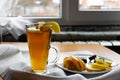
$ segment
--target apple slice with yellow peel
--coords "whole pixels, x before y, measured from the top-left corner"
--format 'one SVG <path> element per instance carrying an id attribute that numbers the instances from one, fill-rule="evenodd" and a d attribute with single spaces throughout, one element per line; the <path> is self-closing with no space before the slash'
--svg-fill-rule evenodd
<path id="1" fill-rule="evenodd" d="M 107 69 L 102 68 L 104 69 L 94 68 L 90 65 L 86 65 L 86 70 L 89 72 L 94 72 L 105 71 Z"/>

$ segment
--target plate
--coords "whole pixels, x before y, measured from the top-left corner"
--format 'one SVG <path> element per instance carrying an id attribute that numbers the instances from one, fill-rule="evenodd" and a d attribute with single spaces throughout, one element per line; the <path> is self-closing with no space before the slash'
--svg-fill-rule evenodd
<path id="1" fill-rule="evenodd" d="M 56 64 L 58 67 L 66 71 L 74 73 L 87 74 L 101 74 L 106 73 L 113 69 L 115 67 L 115 64 L 112 60 L 101 56 L 96 56 L 98 57 L 108 61 L 111 61 L 112 63 L 112 67 L 114 64 L 114 67 L 111 68 L 111 69 L 103 71 L 95 72 L 88 72 L 87 70 L 83 71 L 80 71 L 70 70 L 64 67 L 62 63 L 63 60 L 65 56 L 63 58 L 63 55 L 61 59 L 63 59 L 61 60 L 57 63 Z M 91 56 L 93 56 L 89 54 L 89 55 L 84 54 L 86 55 L 82 54 L 78 54 L 76 55 L 72 55 L 74 56 L 82 58 L 86 58 L 86 59 Z"/>
<path id="2" fill-rule="evenodd" d="M 66 68 L 61 64 L 56 64 L 58 67 L 66 71 L 74 73 L 83 74 L 101 74 L 109 72 L 109 71 L 112 69 L 103 71 L 95 72 L 89 72 L 85 70 L 86 71 L 80 71 L 70 70 Z"/>

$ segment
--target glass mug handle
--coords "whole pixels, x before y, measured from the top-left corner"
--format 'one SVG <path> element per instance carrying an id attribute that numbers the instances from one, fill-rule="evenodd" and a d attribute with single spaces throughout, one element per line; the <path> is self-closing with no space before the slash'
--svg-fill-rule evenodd
<path id="1" fill-rule="evenodd" d="M 51 63 L 56 63 L 59 59 L 59 52 L 58 48 L 54 46 L 50 46 L 49 52 L 48 63 L 48 64 Z"/>

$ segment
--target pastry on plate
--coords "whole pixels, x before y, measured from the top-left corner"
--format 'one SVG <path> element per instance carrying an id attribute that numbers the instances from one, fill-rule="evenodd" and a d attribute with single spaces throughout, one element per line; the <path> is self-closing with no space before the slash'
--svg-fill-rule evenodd
<path id="1" fill-rule="evenodd" d="M 68 69 L 71 70 L 82 71 L 86 70 L 86 66 L 85 62 L 81 59 L 77 57 L 72 56 L 68 56 L 64 58 L 63 62 L 63 66 Z"/>

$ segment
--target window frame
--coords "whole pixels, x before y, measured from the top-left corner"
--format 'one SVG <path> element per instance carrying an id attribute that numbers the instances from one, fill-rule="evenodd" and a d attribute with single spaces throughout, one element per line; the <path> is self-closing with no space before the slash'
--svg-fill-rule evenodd
<path id="1" fill-rule="evenodd" d="M 78 4 L 79 6 L 79 0 L 62 0 L 62 17 L 60 18 L 30 18 L 28 19 L 34 21 L 32 22 L 43 21 L 52 21 L 52 20 L 56 21 L 60 23 L 60 25 L 117 25 L 115 24 L 119 25 L 120 23 L 120 11 L 79 11 Z"/>

